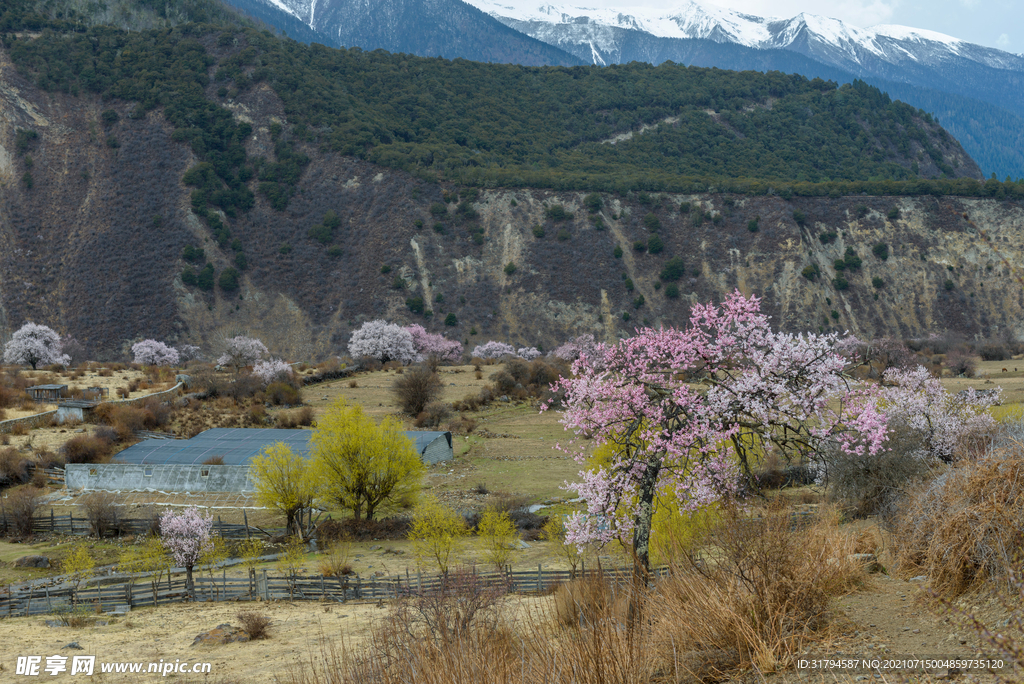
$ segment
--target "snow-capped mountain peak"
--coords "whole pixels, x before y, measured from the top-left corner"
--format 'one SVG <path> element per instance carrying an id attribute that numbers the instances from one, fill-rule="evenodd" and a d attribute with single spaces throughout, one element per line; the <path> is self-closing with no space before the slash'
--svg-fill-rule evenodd
<path id="1" fill-rule="evenodd" d="M 882 25 L 861 29 L 834 18 L 804 13 L 788 19 L 753 16 L 710 4 L 687 0 L 679 8 L 625 6 L 621 9 L 599 8 L 540 0 L 466 0 L 469 4 L 521 30 L 525 24 L 548 36 L 559 26 L 566 30 L 587 26 L 596 29 L 602 27 L 640 31 L 659 38 L 706 39 L 721 43 L 733 43 L 757 49 L 797 49 L 813 54 L 828 53 L 832 61 L 846 61 L 857 65 L 868 56 L 895 65 L 908 60 L 914 61 L 942 59 L 942 55 L 959 55 L 966 43 L 950 36 L 931 31 L 896 25 Z M 997 50 L 977 47 L 975 59 L 998 68 L 1006 68 L 1004 57 L 1017 57 Z"/>

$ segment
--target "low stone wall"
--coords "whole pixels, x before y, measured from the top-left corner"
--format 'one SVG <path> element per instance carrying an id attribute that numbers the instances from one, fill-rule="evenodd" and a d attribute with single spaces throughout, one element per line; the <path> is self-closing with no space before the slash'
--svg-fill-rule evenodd
<path id="1" fill-rule="evenodd" d="M 0 422 L 0 434 L 5 433 L 10 433 L 16 425 L 25 425 L 28 429 L 50 425 L 58 410 L 53 410 L 20 418 L 11 419 Z"/>
<path id="2" fill-rule="evenodd" d="M 191 492 L 240 492 L 255 491 L 250 479 L 248 466 L 214 465 L 148 465 L 126 464 L 68 464 L 65 468 L 65 479 L 67 490 L 138 491 Z"/>
<path id="3" fill-rule="evenodd" d="M 180 391 L 185 383 L 179 382 L 174 387 L 160 392 L 146 395 L 140 397 L 106 401 L 101 403 L 107 403 L 132 406 L 140 405 L 152 399 L 156 399 L 164 401 L 168 401 Z"/>

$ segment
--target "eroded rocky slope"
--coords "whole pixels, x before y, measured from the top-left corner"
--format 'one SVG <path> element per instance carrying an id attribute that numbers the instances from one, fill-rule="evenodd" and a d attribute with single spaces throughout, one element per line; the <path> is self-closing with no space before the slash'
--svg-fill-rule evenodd
<path id="1" fill-rule="evenodd" d="M 187 144 L 174 142 L 158 110 L 133 120 L 128 104 L 40 91 L 20 76 L 0 54 L 0 338 L 30 319 L 76 336 L 97 356 L 122 358 L 131 342 L 146 337 L 200 344 L 213 352 L 222 336 L 245 332 L 263 337 L 275 351 L 295 359 L 342 351 L 352 329 L 371 317 L 421 323 L 474 344 L 491 338 L 551 347 L 568 336 L 585 332 L 609 339 L 644 324 L 683 324 L 690 303 L 718 298 L 733 288 L 762 296 L 777 325 L 790 330 L 849 330 L 858 334 L 915 336 L 948 330 L 971 336 L 1024 335 L 1024 291 L 1018 265 L 1024 261 L 1024 207 L 1013 201 L 936 197 L 871 197 L 793 198 L 728 195 L 603 195 L 600 211 L 591 215 L 582 192 L 488 189 L 477 192 L 426 182 L 404 173 L 306 146 L 310 161 L 286 210 L 275 211 L 259 196 L 255 208 L 232 221 L 232 234 L 249 259 L 238 291 L 204 291 L 181 282 L 185 246 L 201 246 L 218 273 L 233 264 L 234 248 L 220 247 L 191 209 L 190 191 L 180 179 L 195 159 Z M 248 154 L 272 155 L 271 123 L 285 122 L 280 102 L 267 86 L 256 86 L 231 104 L 236 117 L 254 124 Z M 330 210 L 340 218 L 332 253 L 308 233 Z M 657 277 L 672 256 L 686 263 L 675 300 Z M 842 272 L 850 286 L 839 291 L 831 280 L 848 247 L 863 259 L 859 269 Z M 636 250 L 657 232 L 664 248 L 657 254 Z M 407 301 L 421 297 L 430 317 L 410 311 Z M 121 113 L 117 122 L 105 124 L 100 113 L 110 107 Z M 887 261 L 872 253 L 879 242 L 890 247 Z M 801 274 L 812 263 L 821 271 L 813 281 Z M 35 130 L 37 138 L 19 140 L 18 131 Z M 456 314 L 457 326 L 443 325 L 447 313 Z M 557 220 L 556 204 L 573 217 Z"/>

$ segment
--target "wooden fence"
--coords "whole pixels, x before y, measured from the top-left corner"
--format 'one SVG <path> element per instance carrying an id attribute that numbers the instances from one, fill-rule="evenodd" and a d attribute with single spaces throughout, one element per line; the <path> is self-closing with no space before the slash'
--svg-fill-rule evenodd
<path id="1" fill-rule="evenodd" d="M 49 515 L 38 515 L 33 519 L 32 534 L 60 534 L 70 536 L 93 534 L 92 526 L 87 516 L 71 513 L 56 516 L 51 508 Z M 286 534 L 284 528 L 261 528 L 247 523 L 247 515 L 245 524 L 223 523 L 218 516 L 213 525 L 213 532 L 226 539 L 247 539 L 254 536 L 270 538 Z M 155 531 L 156 518 L 119 518 L 106 523 L 106 527 L 118 535 L 144 535 Z M 14 521 L 10 520 L 6 511 L 0 509 L 0 536 L 9 534 L 14 529 Z"/>
<path id="2" fill-rule="evenodd" d="M 405 576 L 365 579 L 358 576 L 341 577 L 269 575 L 266 570 L 250 573 L 248 577 L 227 577 L 224 570 L 219 577 L 199 570 L 194 571 L 195 601 L 269 601 L 273 600 L 346 602 L 353 601 L 373 601 L 435 594 L 442 591 L 460 592 L 465 590 L 496 589 L 510 593 L 542 593 L 574 578 L 569 570 L 546 570 L 539 566 L 536 571 L 477 572 L 425 577 L 420 573 L 412 574 L 407 571 Z M 186 600 L 186 579 L 179 575 L 176 579 L 169 576 L 158 579 L 121 579 L 85 588 L 62 587 L 0 588 L 0 618 L 63 613 L 79 610 L 101 613 Z M 632 568 L 583 570 L 575 576 L 599 577 L 615 586 L 624 586 L 631 580 Z M 654 570 L 655 578 L 667 577 L 667 567 Z"/>

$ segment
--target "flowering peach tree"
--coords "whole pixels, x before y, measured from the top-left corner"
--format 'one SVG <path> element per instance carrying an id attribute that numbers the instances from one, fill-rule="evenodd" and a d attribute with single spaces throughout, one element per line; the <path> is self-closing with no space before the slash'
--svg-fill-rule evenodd
<path id="1" fill-rule="evenodd" d="M 146 339 L 132 345 L 132 350 L 134 363 L 148 365 L 163 365 L 172 366 L 178 364 L 180 358 L 178 350 L 159 341 L 152 339 Z"/>
<path id="2" fill-rule="evenodd" d="M 645 577 L 649 567 L 649 545 L 654 508 L 660 495 L 674 495 L 683 510 L 694 510 L 736 494 L 756 455 L 775 449 L 785 457 L 812 455 L 823 442 L 834 442 L 847 451 L 878 450 L 885 438 L 885 421 L 864 390 L 851 390 L 843 374 L 845 361 L 835 350 L 835 335 L 796 335 L 773 332 L 757 298 L 734 292 L 720 305 L 694 305 L 687 329 L 644 329 L 595 355 L 582 354 L 574 363 L 572 377 L 560 379 L 553 389 L 565 391 L 563 424 L 576 438 L 562 448 L 573 452 L 580 463 L 586 460 L 584 440 L 613 445 L 611 461 L 581 474 L 581 481 L 570 486 L 586 501 L 587 515 L 573 515 L 567 522 L 567 543 L 605 542 L 631 535 L 637 577 Z"/>
<path id="3" fill-rule="evenodd" d="M 924 441 L 924 456 L 947 462 L 952 461 L 964 445 L 973 439 L 981 438 L 996 426 L 996 421 L 987 410 L 1001 400 L 1001 388 L 980 392 L 972 388 L 951 395 L 924 367 L 918 366 L 912 369 L 890 368 L 884 374 L 885 386 L 878 392 L 877 405 L 889 424 L 900 423 L 922 434 Z"/>
<path id="4" fill-rule="evenodd" d="M 193 568 L 199 561 L 203 553 L 211 547 L 212 518 L 200 516 L 197 507 L 187 507 L 179 514 L 167 509 L 160 518 L 161 543 L 172 555 L 177 566 L 186 568 L 186 592 L 189 598 L 194 598 Z"/>
<path id="5" fill-rule="evenodd" d="M 13 334 L 11 338 L 4 347 L 3 362 L 9 364 L 30 364 L 34 370 L 40 365 L 60 364 L 67 365 L 70 361 L 70 357 L 62 353 L 60 336 L 48 326 L 27 322 Z"/>
<path id="6" fill-rule="evenodd" d="M 232 338 L 224 339 L 225 352 L 216 362 L 221 366 L 233 366 L 237 371 L 244 367 L 253 365 L 262 358 L 269 356 L 269 351 L 262 341 L 256 338 L 239 335 Z"/>
<path id="7" fill-rule="evenodd" d="M 442 335 L 426 331 L 422 325 L 415 324 L 404 328 L 411 334 L 413 343 L 416 353 L 421 360 L 433 357 L 441 362 L 454 363 L 460 360 L 463 350 L 463 345 L 456 340 L 449 340 Z"/>

